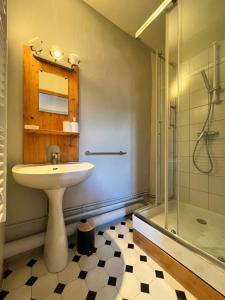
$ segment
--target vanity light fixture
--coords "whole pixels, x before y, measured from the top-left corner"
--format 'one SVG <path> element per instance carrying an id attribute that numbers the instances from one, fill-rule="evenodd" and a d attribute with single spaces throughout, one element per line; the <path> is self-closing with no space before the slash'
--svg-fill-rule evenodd
<path id="1" fill-rule="evenodd" d="M 58 46 L 54 45 L 53 45 L 51 49 L 50 53 L 54 59 L 58 60 L 63 58 L 64 54 L 59 48 Z"/>
<path id="2" fill-rule="evenodd" d="M 79 65 L 80 61 L 79 56 L 73 53 L 70 53 L 68 56 L 68 62 L 72 65 Z"/>
<path id="3" fill-rule="evenodd" d="M 43 50 L 43 41 L 40 41 L 42 40 L 38 37 L 36 37 L 28 41 L 28 46 L 30 46 L 32 50 L 33 51 L 37 54 L 42 52 Z"/>
<path id="4" fill-rule="evenodd" d="M 43 49 L 43 43 L 39 37 L 36 37 L 28 41 L 27 45 L 30 46 L 34 56 L 38 59 L 44 61 L 46 61 L 64 68 L 71 70 L 73 70 L 75 66 L 79 64 L 80 60 L 78 55 L 74 53 L 71 53 L 66 56 L 64 54 L 57 45 L 53 45 L 50 50 L 47 51 Z"/>

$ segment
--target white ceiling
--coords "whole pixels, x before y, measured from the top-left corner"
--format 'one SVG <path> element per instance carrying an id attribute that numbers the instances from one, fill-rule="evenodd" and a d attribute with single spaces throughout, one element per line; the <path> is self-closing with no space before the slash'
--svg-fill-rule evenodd
<path id="1" fill-rule="evenodd" d="M 155 10 L 162 2 L 164 0 L 82 0 L 102 15 L 121 29 L 129 34 L 133 37 L 135 36 L 135 33 L 146 20 Z M 163 14 L 155 20 L 141 36 L 141 40 L 147 45 L 152 48 L 157 49 L 155 48 L 163 49 L 165 42 L 165 19 Z"/>

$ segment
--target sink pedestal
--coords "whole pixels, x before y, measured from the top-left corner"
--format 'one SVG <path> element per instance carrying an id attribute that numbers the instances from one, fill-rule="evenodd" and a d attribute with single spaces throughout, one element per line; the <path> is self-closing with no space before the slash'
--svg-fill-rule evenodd
<path id="1" fill-rule="evenodd" d="M 66 266 L 68 261 L 68 245 L 66 229 L 65 225 L 64 220 L 62 205 L 63 196 L 66 188 L 55 189 L 45 190 L 46 195 L 47 194 L 49 202 L 49 209 L 48 218 L 47 231 L 45 236 L 44 253 L 45 262 L 50 273 L 51 272 L 59 272 L 63 270 Z"/>

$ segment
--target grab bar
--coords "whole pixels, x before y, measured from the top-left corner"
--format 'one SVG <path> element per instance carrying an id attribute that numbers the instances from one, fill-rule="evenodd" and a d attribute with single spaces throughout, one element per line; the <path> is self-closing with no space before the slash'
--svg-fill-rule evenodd
<path id="1" fill-rule="evenodd" d="M 86 150 L 85 155 L 125 155 L 128 153 L 126 152 L 121 151 L 117 152 L 95 152 L 87 151 Z"/>

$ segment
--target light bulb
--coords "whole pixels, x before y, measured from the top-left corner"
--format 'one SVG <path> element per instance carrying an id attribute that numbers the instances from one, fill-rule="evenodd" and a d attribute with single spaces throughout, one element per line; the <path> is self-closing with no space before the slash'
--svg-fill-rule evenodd
<path id="1" fill-rule="evenodd" d="M 60 51 L 59 47 L 55 46 L 52 46 L 51 51 L 50 52 L 53 57 L 53 58 L 57 59 L 61 59 L 63 57 L 63 53 Z"/>

